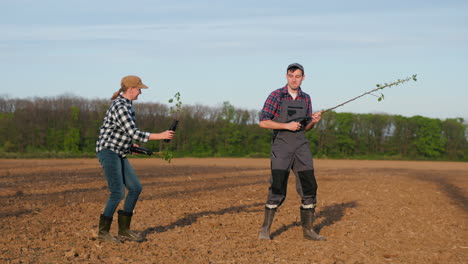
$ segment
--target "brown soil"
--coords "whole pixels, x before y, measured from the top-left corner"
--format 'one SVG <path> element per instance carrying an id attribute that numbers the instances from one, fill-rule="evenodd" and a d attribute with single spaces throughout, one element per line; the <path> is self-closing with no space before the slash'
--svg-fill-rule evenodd
<path id="1" fill-rule="evenodd" d="M 96 240 L 98 220 L 108 196 L 107 185 L 97 159 L 68 159 L 63 160 L 0 160 L 0 263 L 317 263 L 468 263 L 468 163 L 328 160 L 315 160 L 316 175 L 319 186 L 317 219 L 314 223 L 315 230 L 329 240 L 324 242 L 303 241 L 299 217 L 300 200 L 295 190 L 295 178 L 290 176 L 287 199 L 276 215 L 272 228 L 273 241 L 261 241 L 256 238 L 263 219 L 263 208 L 267 193 L 269 174 L 269 159 L 176 159 L 170 164 L 158 159 L 130 159 L 144 187 L 132 221 L 132 227 L 146 236 L 144 243 L 127 242 L 120 244 L 108 244 Z M 114 235 L 118 232 L 115 219 L 111 230 Z"/>

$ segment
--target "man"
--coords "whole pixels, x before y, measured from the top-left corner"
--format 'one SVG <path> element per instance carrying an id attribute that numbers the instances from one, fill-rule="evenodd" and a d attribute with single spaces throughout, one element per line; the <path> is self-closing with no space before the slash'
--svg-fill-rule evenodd
<path id="1" fill-rule="evenodd" d="M 276 211 L 285 199 L 290 168 L 294 171 L 296 178 L 296 188 L 301 198 L 300 214 L 304 238 L 311 240 L 327 240 L 322 236 L 318 235 L 312 228 L 313 217 L 315 213 L 317 185 L 314 173 L 313 161 L 305 131 L 309 131 L 321 118 L 321 111 L 313 114 L 310 96 L 302 91 L 301 84 L 305 77 L 303 66 L 297 63 L 288 65 L 286 74 L 287 85 L 272 92 L 265 102 L 260 119 L 260 127 L 274 130 L 271 149 L 271 175 L 270 184 L 265 210 L 265 218 L 258 238 L 270 240 L 270 228 Z"/>

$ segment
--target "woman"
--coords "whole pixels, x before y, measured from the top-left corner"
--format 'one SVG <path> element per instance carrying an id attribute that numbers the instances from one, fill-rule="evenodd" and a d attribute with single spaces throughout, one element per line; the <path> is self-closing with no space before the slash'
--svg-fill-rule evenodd
<path id="1" fill-rule="evenodd" d="M 125 186 L 128 192 L 123 209 L 118 211 L 118 225 L 119 229 L 118 233 L 121 238 L 134 241 L 142 241 L 144 238 L 129 229 L 131 220 L 136 203 L 142 190 L 142 186 L 126 156 L 130 152 L 129 148 L 133 145 L 133 140 L 143 142 L 150 140 L 155 140 L 172 139 L 174 132 L 169 130 L 161 133 L 152 133 L 140 131 L 135 124 L 135 113 L 132 105 L 132 101 L 136 100 L 141 93 L 141 89 L 148 88 L 138 76 L 130 75 L 122 78 L 121 83 L 121 87 L 118 91 L 114 93 L 111 99 L 113 101 L 104 118 L 103 124 L 100 129 L 100 134 L 96 144 L 96 148 L 97 156 L 103 168 L 107 181 L 110 192 L 110 196 L 103 212 L 100 217 L 98 238 L 103 241 L 120 242 L 109 233 L 110 228 L 114 214 L 119 204 L 125 195 Z"/>

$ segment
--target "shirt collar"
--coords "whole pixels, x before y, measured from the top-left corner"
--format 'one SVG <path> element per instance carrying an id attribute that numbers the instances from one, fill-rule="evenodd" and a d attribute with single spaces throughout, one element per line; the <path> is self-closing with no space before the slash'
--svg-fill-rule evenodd
<path id="1" fill-rule="evenodd" d="M 132 101 L 124 97 L 120 94 L 117 98 L 121 100 L 123 100 L 127 103 L 131 105 L 132 105 Z"/>
<path id="2" fill-rule="evenodd" d="M 289 94 L 288 90 L 288 86 L 287 84 L 282 88 L 281 92 L 284 94 Z M 301 87 L 299 87 L 298 90 L 297 96 L 302 97 L 303 93 Z"/>

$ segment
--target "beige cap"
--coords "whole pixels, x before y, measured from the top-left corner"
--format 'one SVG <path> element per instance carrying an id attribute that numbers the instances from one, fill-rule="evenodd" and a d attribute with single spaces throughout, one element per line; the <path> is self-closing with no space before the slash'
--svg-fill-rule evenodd
<path id="1" fill-rule="evenodd" d="M 131 88 L 129 87 L 143 88 L 147 88 L 149 87 L 144 84 L 143 85 L 141 78 L 137 76 L 133 75 L 130 75 L 123 77 L 121 81 L 121 86 L 124 87 Z"/>

